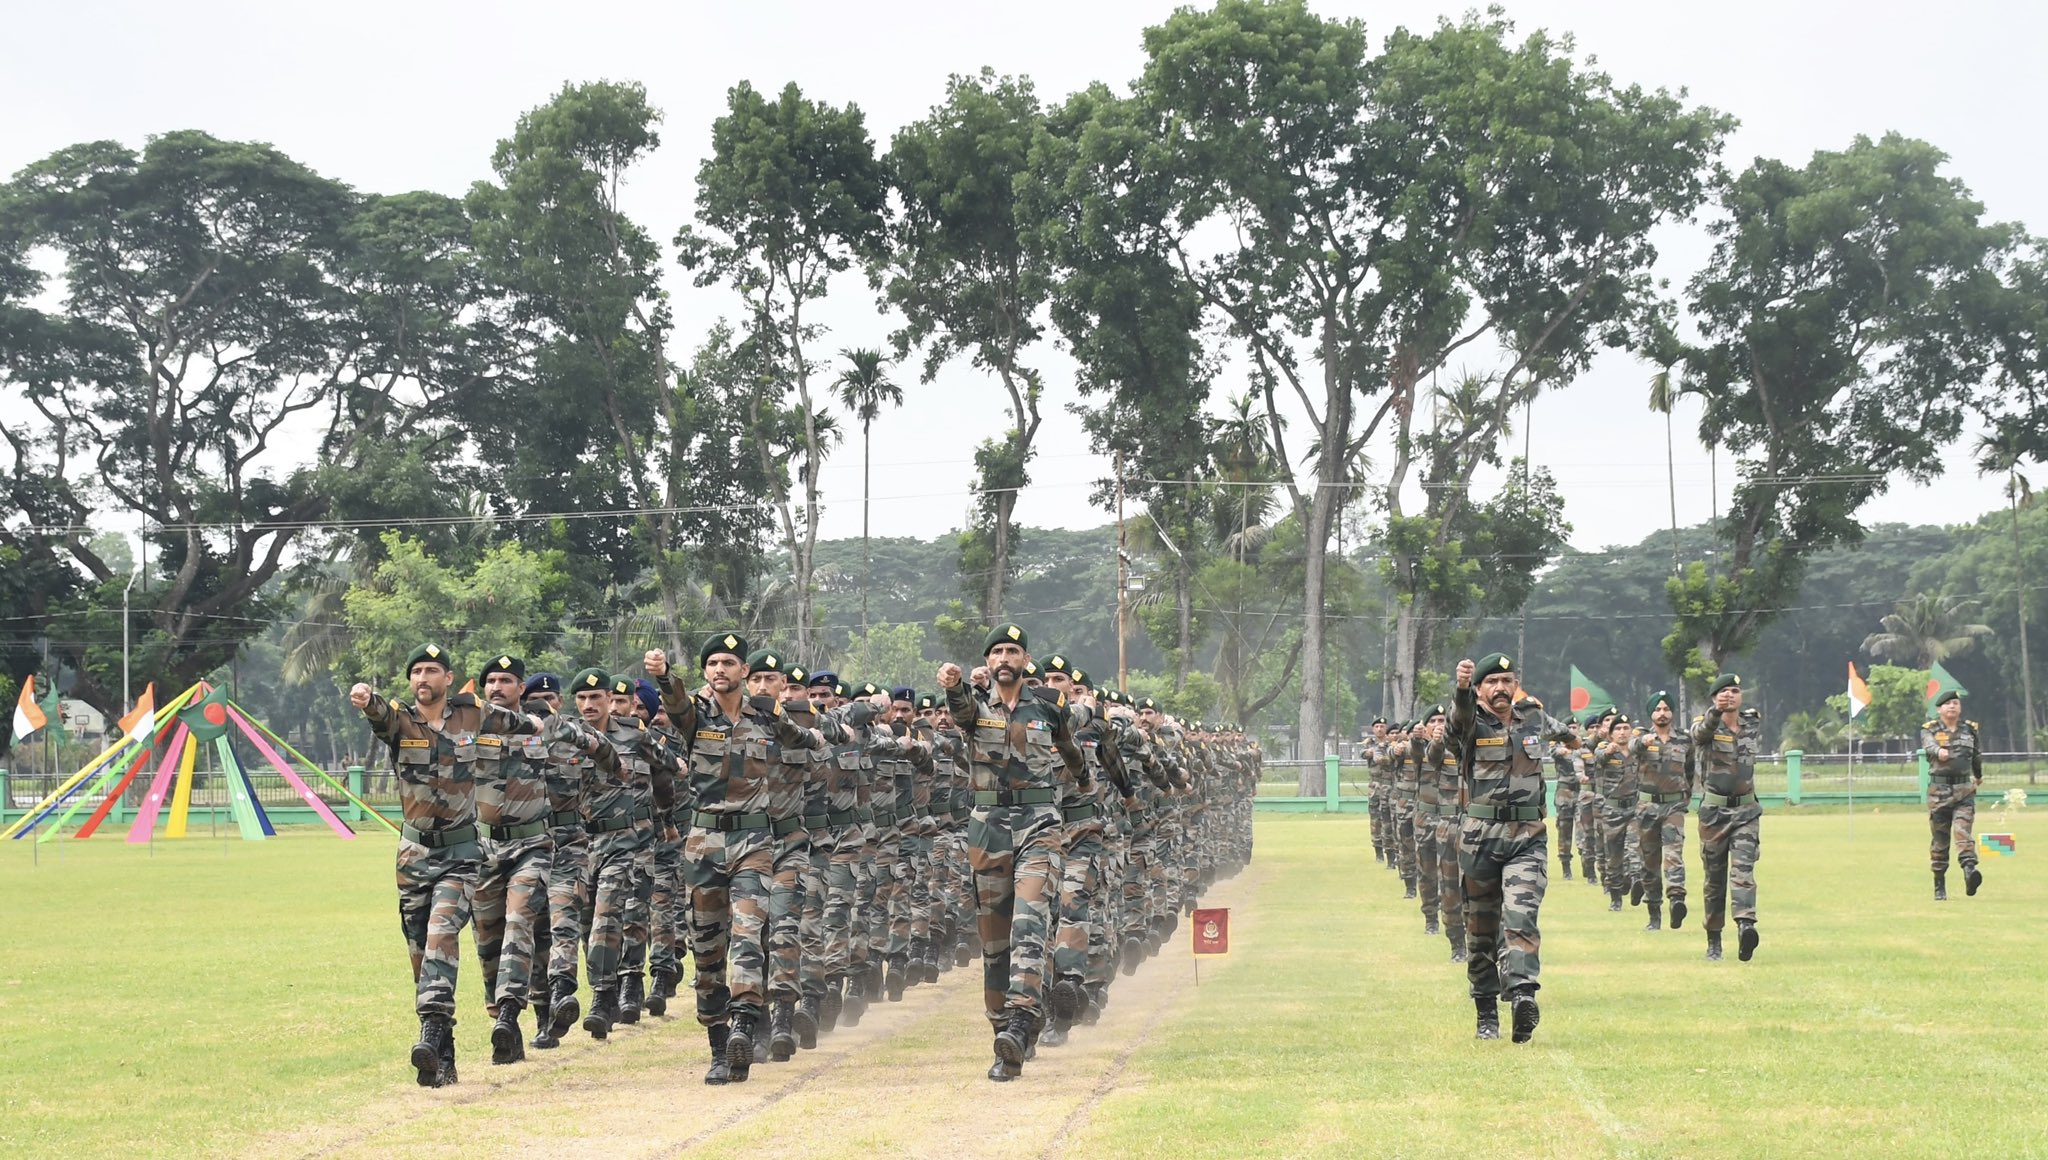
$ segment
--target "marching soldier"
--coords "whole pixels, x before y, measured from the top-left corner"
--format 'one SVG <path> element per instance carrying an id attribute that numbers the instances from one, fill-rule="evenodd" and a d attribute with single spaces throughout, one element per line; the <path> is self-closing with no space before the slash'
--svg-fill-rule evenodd
<path id="1" fill-rule="evenodd" d="M 1602 879 L 1610 899 L 1609 912 L 1621 912 L 1624 892 L 1638 902 L 1642 895 L 1638 869 L 1630 856 L 1638 791 L 1635 763 L 1628 748 L 1633 732 L 1629 718 L 1618 714 L 1603 721 L 1596 734 L 1598 739 L 1591 765 L 1594 787 L 1600 798 L 1603 873 Z"/>
<path id="2" fill-rule="evenodd" d="M 1674 729 L 1675 703 L 1670 693 L 1661 691 L 1652 694 L 1644 707 L 1652 728 L 1630 741 L 1630 750 L 1637 763 L 1639 800 L 1635 817 L 1641 867 L 1638 887 L 1646 901 L 1649 917 L 1645 930 L 1660 930 L 1662 903 L 1668 894 L 1672 929 L 1680 929 L 1687 914 L 1684 856 L 1685 820 L 1692 788 L 1693 768 L 1690 738 Z"/>
<path id="3" fill-rule="evenodd" d="M 1931 835 L 1930 859 L 1937 902 L 1947 899 L 1945 880 L 1953 844 L 1955 857 L 1963 871 L 1966 894 L 1974 897 L 1983 882 L 1973 835 L 1976 792 L 1983 778 L 1978 722 L 1963 719 L 1960 695 L 1951 689 L 1938 698 L 1935 718 L 1921 727 L 1920 746 L 1929 764 L 1928 806 Z"/>
<path id="4" fill-rule="evenodd" d="M 528 1002 L 536 923 L 544 917 L 553 847 L 545 766 L 546 741 L 539 735 L 509 736 L 486 730 L 477 734 L 476 793 L 483 859 L 475 892 L 475 940 L 486 993 L 486 1010 L 493 1018 L 493 1064 L 510 1064 L 526 1057 L 518 1016 Z M 485 664 L 478 678 L 486 700 L 505 711 L 519 714 L 525 691 L 524 662 L 509 654 L 501 654 Z"/>
<path id="5" fill-rule="evenodd" d="M 1759 744 L 1760 716 L 1756 710 L 1743 708 L 1741 681 L 1736 674 L 1723 674 L 1710 688 L 1712 711 L 1696 720 L 1692 729 L 1692 742 L 1701 776 L 1702 797 L 1698 825 L 1705 872 L 1705 920 L 1709 961 L 1722 959 L 1722 936 L 1727 910 L 1732 908 L 1737 926 L 1739 960 L 1750 961 L 1760 941 L 1756 920 L 1756 885 L 1753 868 L 1759 855 L 1761 807 L 1754 787 L 1754 767 Z"/>

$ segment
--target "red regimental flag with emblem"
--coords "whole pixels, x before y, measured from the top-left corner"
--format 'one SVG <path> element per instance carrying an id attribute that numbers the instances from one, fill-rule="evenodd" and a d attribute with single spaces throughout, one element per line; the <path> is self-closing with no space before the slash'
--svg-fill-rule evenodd
<path id="1" fill-rule="evenodd" d="M 1192 916 L 1193 953 L 1199 955 L 1223 955 L 1229 952 L 1229 908 L 1198 908 Z"/>

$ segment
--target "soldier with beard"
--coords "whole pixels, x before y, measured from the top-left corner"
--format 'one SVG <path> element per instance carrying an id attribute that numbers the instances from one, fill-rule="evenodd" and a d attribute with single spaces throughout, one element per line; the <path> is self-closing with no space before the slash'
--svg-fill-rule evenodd
<path id="1" fill-rule="evenodd" d="M 477 734 L 476 793 L 483 859 L 475 892 L 475 941 L 485 988 L 487 1013 L 494 1019 L 492 1063 L 502 1065 L 523 1060 L 525 1053 L 518 1015 L 528 1003 L 536 924 L 544 919 L 553 848 L 545 767 L 546 743 L 539 734 L 511 736 L 485 731 Z M 500 654 L 483 666 L 479 679 L 486 701 L 511 713 L 519 713 L 525 698 L 524 661 L 509 654 Z"/>
<path id="2" fill-rule="evenodd" d="M 936 674 L 950 714 L 970 745 L 975 808 L 968 832 L 984 961 L 984 1003 L 995 1037 L 989 1079 L 1002 1082 L 1018 1077 L 1041 1028 L 1046 947 L 1063 870 L 1062 819 L 1058 806 L 1064 781 L 1089 781 L 1085 762 L 1072 737 L 1064 699 L 1056 690 L 1026 690 L 1022 678 L 1030 658 L 1026 633 L 1019 624 L 999 625 L 986 640 L 984 658 L 991 671 L 992 689 L 985 703 L 970 694 L 959 665 L 947 663 Z"/>
<path id="3" fill-rule="evenodd" d="M 1705 875 L 1705 919 L 1709 961 L 1722 959 L 1721 936 L 1730 902 L 1738 928 L 1739 960 L 1750 961 L 1761 940 L 1756 926 L 1756 885 L 1753 868 L 1759 856 L 1761 807 L 1754 785 L 1755 761 L 1759 746 L 1760 714 L 1744 707 L 1740 676 L 1724 673 L 1711 687 L 1712 710 L 1695 721 L 1691 733 L 1702 793 L 1698 824 Z"/>
<path id="4" fill-rule="evenodd" d="M 1082 722 L 1074 731 L 1074 740 L 1082 753 L 1088 777 L 1064 784 L 1061 802 L 1063 860 L 1052 956 L 1055 978 L 1047 994 L 1049 1025 L 1043 1038 L 1048 1047 L 1064 1043 L 1074 1022 L 1083 1014 L 1089 1002 L 1088 981 L 1091 943 L 1100 942 L 1106 862 L 1105 817 L 1102 784 L 1094 775 L 1102 771 L 1126 797 L 1128 782 L 1113 735 L 1106 732 L 1107 722 L 1092 713 L 1093 699 L 1071 679 L 1075 669 L 1064 655 L 1054 654 L 1043 667 L 1046 687 L 1067 700 L 1070 713 Z"/>
<path id="5" fill-rule="evenodd" d="M 1690 738 L 1674 729 L 1675 703 L 1670 693 L 1661 691 L 1652 694 L 1645 706 L 1651 728 L 1629 742 L 1637 763 L 1639 802 L 1634 816 L 1642 871 L 1638 883 L 1650 914 L 1645 930 L 1660 930 L 1662 903 L 1669 894 L 1672 929 L 1680 929 L 1686 916 L 1684 849 L 1685 822 L 1693 777 Z"/>

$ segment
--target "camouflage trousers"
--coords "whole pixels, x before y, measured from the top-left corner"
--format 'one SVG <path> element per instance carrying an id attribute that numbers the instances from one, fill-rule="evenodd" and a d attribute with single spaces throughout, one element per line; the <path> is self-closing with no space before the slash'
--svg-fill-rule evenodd
<path id="1" fill-rule="evenodd" d="M 651 862 L 653 888 L 650 904 L 650 947 L 647 964 L 654 973 L 672 978 L 681 978 L 681 954 L 687 952 L 688 892 L 682 881 L 683 842 L 680 836 L 674 841 L 658 838 L 654 846 Z"/>
<path id="2" fill-rule="evenodd" d="M 1753 869 L 1760 853 L 1761 805 L 1755 804 L 1732 808 L 1702 804 L 1699 810 L 1699 838 L 1704 867 L 1704 930 L 1714 932 L 1724 929 L 1727 910 L 1732 908 L 1736 922 L 1756 920 L 1756 883 Z"/>
<path id="3" fill-rule="evenodd" d="M 685 843 L 685 873 L 692 901 L 691 942 L 696 971 L 693 981 L 699 1023 L 708 1026 L 723 1022 L 729 1014 L 760 1014 L 765 1010 L 766 932 L 772 880 L 775 876 L 773 839 L 767 830 L 721 831 L 692 826 Z"/>
<path id="4" fill-rule="evenodd" d="M 1582 786 L 1577 796 L 1575 808 L 1575 838 L 1577 849 L 1582 861 L 1592 865 L 1596 876 L 1600 875 L 1603 850 L 1602 832 L 1600 828 L 1599 795 L 1587 787 Z"/>
<path id="5" fill-rule="evenodd" d="M 1377 779 L 1369 781 L 1368 804 L 1372 845 L 1376 851 L 1384 852 L 1388 845 L 1389 828 L 1387 820 L 1390 786 Z"/>
<path id="6" fill-rule="evenodd" d="M 1106 855 L 1103 828 L 1099 819 L 1068 825 L 1064 839 L 1063 866 L 1058 898 L 1057 926 L 1052 953 L 1055 975 L 1079 979 L 1087 977 L 1091 947 L 1101 942 L 1100 930 L 1103 870 Z"/>
<path id="7" fill-rule="evenodd" d="M 1637 806 L 1635 821 L 1641 864 L 1644 872 L 1645 900 L 1660 904 L 1667 896 L 1674 902 L 1687 898 L 1684 851 L 1687 802 L 1681 801 L 1664 804 L 1644 802 Z"/>
<path id="8" fill-rule="evenodd" d="M 1620 894 L 1642 877 L 1643 866 L 1634 818 L 1637 799 L 1632 795 L 1626 799 L 1603 798 L 1601 802 L 1602 862 L 1608 869 L 1602 881 L 1611 894 Z"/>
<path id="9" fill-rule="evenodd" d="M 416 986 L 416 1011 L 420 1014 L 454 1015 L 460 932 L 470 919 L 473 892 L 479 867 L 480 851 L 475 841 L 433 850 L 401 837 L 396 861 L 399 916 Z"/>
<path id="10" fill-rule="evenodd" d="M 936 841 L 935 860 L 945 908 L 956 941 L 975 924 L 975 909 L 972 871 L 968 862 L 964 824 L 956 823 L 942 828 Z"/>
<path id="11" fill-rule="evenodd" d="M 1396 788 L 1391 795 L 1389 810 L 1392 832 L 1389 844 L 1393 849 L 1398 873 L 1403 880 L 1412 881 L 1417 877 L 1418 851 L 1414 826 L 1416 799 Z"/>
<path id="12" fill-rule="evenodd" d="M 1432 818 L 1435 827 L 1434 848 L 1437 857 L 1435 875 L 1438 882 L 1439 910 L 1445 935 L 1454 949 L 1465 946 L 1465 928 L 1463 883 L 1459 863 L 1460 834 L 1462 818 L 1453 814 Z"/>
<path id="13" fill-rule="evenodd" d="M 801 923 L 805 894 L 805 879 L 810 874 L 814 853 L 806 830 L 799 829 L 775 839 L 768 902 L 768 922 L 766 936 L 766 994 L 770 1001 L 793 1000 L 799 997 L 801 970 Z"/>
<path id="14" fill-rule="evenodd" d="M 1412 832 L 1409 842 L 1414 851 L 1414 871 L 1412 876 L 1417 882 L 1421 913 L 1427 922 L 1436 919 L 1440 905 L 1439 874 L 1438 825 L 1439 816 L 1435 804 L 1418 802 L 1413 805 Z"/>
<path id="15" fill-rule="evenodd" d="M 547 887 L 548 910 L 546 952 L 536 957 L 544 958 L 548 978 L 574 981 L 578 974 L 578 962 L 588 931 L 590 896 L 589 860 L 590 854 L 589 837 L 580 825 L 568 828 L 557 827 Z"/>
<path id="16" fill-rule="evenodd" d="M 799 872 L 800 904 L 798 922 L 799 965 L 798 980 L 800 995 L 823 995 L 826 977 L 825 962 L 826 940 L 824 918 L 826 902 L 826 883 L 836 844 L 833 829 L 827 825 L 809 831 L 810 856 Z"/>
<path id="17" fill-rule="evenodd" d="M 849 970 L 854 975 L 867 970 L 870 962 L 884 953 L 886 941 L 876 941 L 878 901 L 881 877 L 876 860 L 877 844 L 873 825 L 864 825 L 862 831 L 863 835 L 853 864 L 856 877 L 855 903 L 850 915 Z"/>
<path id="18" fill-rule="evenodd" d="M 1555 825 L 1556 845 L 1561 864 L 1569 869 L 1576 849 L 1574 837 L 1579 791 L 1575 782 L 1567 790 L 1565 781 L 1561 780 L 1557 782 L 1555 801 Z"/>
<path id="19" fill-rule="evenodd" d="M 620 970 L 620 977 L 642 974 L 646 967 L 650 944 L 655 884 L 654 860 L 661 831 L 650 823 L 641 851 L 631 863 L 631 889 L 627 896 L 623 925 L 623 946 Z"/>
<path id="20" fill-rule="evenodd" d="M 495 1018 L 500 1003 L 511 1000 L 523 1007 L 530 1004 L 531 971 L 538 928 L 546 922 L 548 878 L 552 864 L 553 840 L 546 833 L 506 844 L 483 839 L 483 858 L 474 892 L 474 937 L 484 987 L 487 1013 Z"/>
<path id="21" fill-rule="evenodd" d="M 968 828 L 969 858 L 974 872 L 978 928 L 983 945 L 984 1001 L 990 1023 L 999 1024 L 1006 1008 L 1042 1012 L 1047 946 L 1064 871 L 1062 817 L 1055 806 L 978 806 Z"/>
<path id="22" fill-rule="evenodd" d="M 1472 997 L 1491 997 L 1519 987 L 1537 988 L 1540 974 L 1540 936 L 1538 914 L 1547 885 L 1548 833 L 1544 821 L 1496 822 L 1464 817 L 1458 842 L 1468 954 L 1467 973 Z"/>
<path id="23" fill-rule="evenodd" d="M 1949 783 L 1936 779 L 1929 782 L 1927 793 L 1931 837 L 1930 864 L 1933 871 L 1939 873 L 1948 869 L 1952 844 L 1956 860 L 1963 869 L 1974 868 L 1979 862 L 1973 834 L 1974 826 L 1976 787 L 1974 781 Z"/>
<path id="24" fill-rule="evenodd" d="M 932 913 L 931 878 L 931 840 L 924 833 L 905 833 L 900 846 L 899 857 L 906 871 L 906 883 L 904 893 L 908 922 L 908 940 L 913 944 L 929 938 Z"/>
<path id="25" fill-rule="evenodd" d="M 821 972 L 826 979 L 843 978 L 850 973 L 856 961 L 853 956 L 855 928 L 860 925 L 861 865 L 863 861 L 864 840 L 862 826 L 852 823 L 833 828 L 824 867 L 824 891 L 817 931 Z"/>
<path id="26" fill-rule="evenodd" d="M 586 964 L 592 989 L 614 986 L 637 966 L 626 961 L 628 929 L 640 876 L 650 872 L 652 855 L 652 829 L 643 824 L 632 829 L 593 836 L 588 873 L 592 902 L 586 949 Z M 645 925 L 640 929 L 644 954 Z M 640 921 L 645 922 L 643 910 Z"/>
<path id="27" fill-rule="evenodd" d="M 1121 883 L 1122 903 L 1119 910 L 1121 942 L 1143 941 L 1148 937 L 1151 918 L 1157 913 L 1155 879 L 1159 878 L 1156 849 L 1152 834 L 1130 838 L 1127 846 L 1126 863 Z"/>
<path id="28" fill-rule="evenodd" d="M 910 865 L 903 856 L 903 841 L 899 830 L 893 827 L 879 828 L 872 862 L 875 876 L 874 903 L 868 914 L 870 951 L 890 959 L 908 954 L 911 936 L 911 912 L 909 894 Z"/>

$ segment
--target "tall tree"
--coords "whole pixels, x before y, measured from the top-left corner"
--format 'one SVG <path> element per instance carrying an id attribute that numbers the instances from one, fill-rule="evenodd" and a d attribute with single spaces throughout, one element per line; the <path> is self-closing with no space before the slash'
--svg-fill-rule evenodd
<path id="1" fill-rule="evenodd" d="M 869 523 L 871 491 L 871 427 L 880 415 L 883 406 L 901 407 L 904 400 L 902 389 L 888 378 L 885 359 L 880 351 L 871 348 L 841 351 L 848 364 L 835 381 L 840 404 L 860 422 L 863 439 L 863 489 L 862 544 L 863 572 L 861 608 L 861 629 L 864 636 L 869 630 L 869 591 L 873 582 L 873 573 Z"/>
<path id="2" fill-rule="evenodd" d="M 660 244 L 621 209 L 621 193 L 633 166 L 659 146 L 658 115 L 639 84 L 596 82 L 564 86 L 548 103 L 522 114 L 509 137 L 499 140 L 490 161 L 498 182 L 478 182 L 467 195 L 477 243 L 492 276 L 509 290 L 524 349 L 518 375 L 492 396 L 497 405 L 475 416 L 477 438 L 488 450 L 492 490 L 517 507 L 635 514 L 518 525 L 529 546 L 564 548 L 584 605 L 622 611 L 631 605 L 630 587 L 650 563 L 671 626 L 680 616 L 685 582 L 677 535 L 675 496 L 663 494 L 659 453 L 665 394 L 675 375 L 665 349 L 673 322 L 660 281 Z M 670 628 L 669 647 L 680 649 L 682 641 Z"/>
<path id="3" fill-rule="evenodd" d="M 2022 682 L 2026 748 L 2031 751 L 2037 727 L 2032 685 L 2027 609 L 2027 586 L 2021 535 L 2021 510 L 2031 505 L 2033 494 L 2030 480 L 2019 468 L 2032 434 L 2022 423 L 2005 419 L 1996 431 L 1979 437 L 1976 446 L 1980 474 L 2003 473 L 2006 477 L 2004 488 L 2009 505 L 2016 577 L 2014 602 L 2018 629 L 2018 651 Z M 2037 306 L 2036 311 L 2048 312 L 2048 306 Z"/>
<path id="4" fill-rule="evenodd" d="M 1860 136 L 1845 150 L 1817 152 L 1803 168 L 1764 158 L 1718 186 L 1722 217 L 1709 228 L 1717 240 L 1708 264 L 1689 284 L 1690 312 L 1702 339 L 1685 356 L 1686 387 L 1703 397 L 1700 436 L 1735 455 L 1739 480 L 1721 528 L 1726 545 L 1712 569 L 1696 561 L 1667 585 L 1676 622 L 1665 646 L 1672 668 L 1698 683 L 1750 646 L 1798 586 L 1809 556 L 1822 548 L 1861 540 L 1857 510 L 1900 478 L 1923 483 L 1937 475 L 1994 357 L 1992 337 L 2006 324 L 2009 306 L 1994 268 L 2013 243 L 2011 228 L 1981 222 L 1982 208 L 1959 181 L 1942 173 L 1947 157 L 1928 143 L 1890 134 L 1877 141 Z"/>
<path id="5" fill-rule="evenodd" d="M 1860 647 L 1875 658 L 1910 661 L 1920 670 L 1968 653 L 1993 632 L 1989 625 L 1971 622 L 1966 619 L 1978 610 L 1979 601 L 1927 592 L 1898 603 L 1895 610 L 1881 618 L 1881 631 L 1866 636 Z"/>
<path id="6" fill-rule="evenodd" d="M 273 583 L 343 490 L 386 480 L 391 451 L 415 441 L 445 445 L 458 436 L 448 421 L 457 398 L 482 374 L 469 350 L 479 307 L 472 278 L 448 267 L 467 267 L 467 233 L 458 210 L 434 194 L 365 199 L 272 148 L 184 130 L 154 138 L 140 153 L 110 141 L 65 148 L 22 171 L 0 194 L 0 255 L 47 247 L 61 259 L 66 296 L 50 310 L 25 304 L 41 278 L 19 267 L 12 271 L 8 327 L 31 340 L 0 352 L 3 376 L 30 404 L 10 414 L 10 448 L 65 468 L 37 501 L 49 517 L 67 517 L 55 543 L 97 586 L 99 607 L 118 603 L 121 578 L 74 532 L 90 509 L 112 505 L 145 522 L 153 580 L 142 603 L 138 663 L 173 685 L 213 672 L 267 622 L 283 592 Z M 117 697 L 120 651 L 79 641 L 65 658 L 81 675 L 73 693 L 105 710 Z"/>
<path id="7" fill-rule="evenodd" d="M 899 356 L 923 348 L 922 380 L 931 382 L 946 363 L 964 354 L 976 368 L 995 375 L 1007 395 L 1009 430 L 976 451 L 979 527 L 969 534 L 988 537 L 980 613 L 990 623 L 1000 619 L 1010 575 L 1014 509 L 1019 492 L 1029 481 L 1028 469 L 1041 423 L 1042 375 L 1024 361 L 1028 349 L 1041 335 L 1036 315 L 1049 298 L 1049 264 L 1019 214 L 1019 185 L 1029 180 L 1031 150 L 1045 119 L 1030 80 L 984 70 L 976 76 L 951 76 L 945 102 L 895 134 L 885 163 L 903 210 L 891 229 L 891 256 L 873 275 L 887 302 L 903 313 L 906 325 L 893 336 Z"/>
<path id="8" fill-rule="evenodd" d="M 785 498 L 781 505 L 784 536 L 791 558 L 797 656 L 814 660 L 813 572 L 820 509 L 818 480 L 828 442 L 818 423 L 822 401 L 812 398 L 809 346 L 823 331 L 806 310 L 827 295 L 830 279 L 859 259 L 873 260 L 882 245 L 887 186 L 859 106 L 836 107 L 806 98 L 792 81 L 773 101 L 743 81 L 728 92 L 728 111 L 713 122 L 711 152 L 698 169 L 697 225 L 684 225 L 676 238 L 680 261 L 700 286 L 723 282 L 740 294 L 751 314 L 750 333 L 776 374 L 794 393 L 793 411 L 802 418 L 802 519 Z"/>

